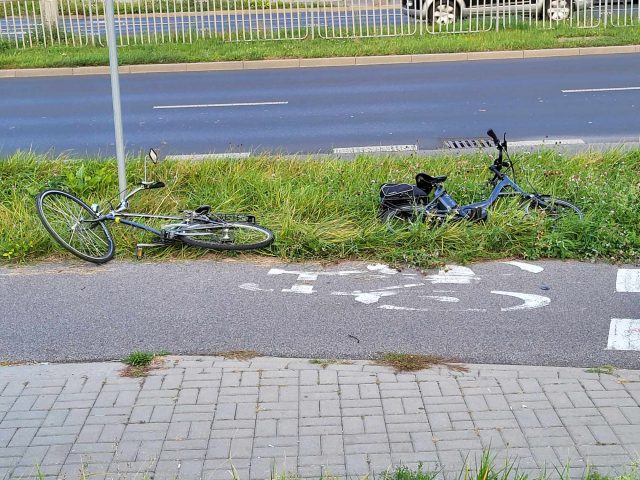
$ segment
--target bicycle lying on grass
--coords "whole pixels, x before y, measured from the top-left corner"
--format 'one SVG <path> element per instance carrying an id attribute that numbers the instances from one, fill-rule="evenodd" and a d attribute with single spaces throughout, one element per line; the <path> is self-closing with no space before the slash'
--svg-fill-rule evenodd
<path id="1" fill-rule="evenodd" d="M 160 160 L 156 151 L 151 149 L 145 160 L 144 169 L 144 179 L 131 191 L 127 188 L 125 197 L 118 206 L 104 213 L 97 204 L 90 206 L 72 194 L 58 189 L 46 189 L 36 197 L 36 206 L 38 215 L 46 229 L 60 245 L 75 255 L 87 261 L 99 264 L 104 263 L 112 259 L 115 253 L 115 243 L 106 222 L 120 223 L 155 234 L 154 243 L 137 245 L 137 256 L 142 257 L 142 248 L 178 244 L 183 244 L 213 250 L 248 250 L 268 247 L 275 239 L 271 231 L 257 224 L 254 216 L 234 213 L 212 213 L 209 205 L 203 205 L 193 210 L 184 210 L 180 216 L 157 215 L 128 212 L 128 200 L 140 191 L 161 188 L 166 185 L 160 181 L 147 181 L 147 158 L 155 164 Z M 128 218 L 165 220 L 172 222 L 157 229 Z"/>
<path id="2" fill-rule="evenodd" d="M 501 143 L 494 131 L 490 129 L 487 133 L 498 150 L 498 156 L 488 169 L 494 174 L 489 183 L 494 187 L 488 198 L 479 202 L 461 206 L 448 194 L 443 186 L 447 176 L 434 177 L 420 172 L 416 177 L 416 186 L 405 184 L 386 184 L 381 187 L 381 200 L 378 215 L 382 221 L 397 219 L 407 220 L 420 219 L 446 219 L 479 221 L 487 218 L 487 209 L 502 196 L 521 196 L 521 206 L 527 213 L 532 209 L 544 212 L 548 215 L 555 218 L 567 215 L 577 215 L 580 219 L 584 216 L 579 208 L 565 200 L 559 199 L 549 195 L 527 192 L 516 183 L 513 162 L 509 156 L 506 133 Z M 510 168 L 514 179 L 502 172 L 502 168 Z M 433 199 L 429 200 L 429 194 L 434 191 Z"/>

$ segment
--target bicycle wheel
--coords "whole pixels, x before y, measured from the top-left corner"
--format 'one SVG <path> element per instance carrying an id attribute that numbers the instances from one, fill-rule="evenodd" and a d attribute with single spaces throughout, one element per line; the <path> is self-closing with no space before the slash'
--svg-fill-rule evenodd
<path id="1" fill-rule="evenodd" d="M 93 263 L 99 264 L 104 263 L 112 259 L 115 253 L 115 246 L 112 235 L 104 221 L 98 222 L 90 222 L 89 220 L 97 218 L 97 214 L 81 200 L 69 193 L 54 189 L 42 191 L 36 198 L 36 207 L 38 215 L 44 226 L 53 238 L 64 248 L 80 258 Z"/>
<path id="2" fill-rule="evenodd" d="M 186 244 L 202 248 L 216 250 L 248 250 L 264 248 L 270 245 L 274 240 L 274 234 L 269 230 L 259 225 L 250 223 L 240 222 L 232 222 L 228 223 L 198 223 L 184 227 L 174 233 L 177 239 L 178 239 Z"/>
<path id="3" fill-rule="evenodd" d="M 530 209 L 534 209 L 543 211 L 548 215 L 554 218 L 561 218 L 573 215 L 577 215 L 579 219 L 583 219 L 583 212 L 576 206 L 567 201 L 548 195 L 537 195 L 529 199 L 524 202 L 525 213 L 529 213 Z"/>

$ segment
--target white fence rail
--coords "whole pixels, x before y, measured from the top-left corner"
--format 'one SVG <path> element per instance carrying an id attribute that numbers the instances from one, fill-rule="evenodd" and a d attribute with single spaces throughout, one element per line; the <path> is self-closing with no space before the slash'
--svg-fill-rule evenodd
<path id="1" fill-rule="evenodd" d="M 637 0 L 323 0 L 308 2 L 297 0 L 117 0 L 115 4 L 117 38 L 120 46 L 164 42 L 191 43 L 202 38 L 216 38 L 233 42 L 264 40 L 304 39 L 308 37 L 337 38 L 354 38 L 475 32 L 513 28 L 537 28 L 546 29 L 567 26 L 582 28 L 640 26 L 640 11 Z M 26 48 L 36 45 L 106 45 L 104 0 L 0 0 L 0 41 L 8 42 L 18 48 Z"/>

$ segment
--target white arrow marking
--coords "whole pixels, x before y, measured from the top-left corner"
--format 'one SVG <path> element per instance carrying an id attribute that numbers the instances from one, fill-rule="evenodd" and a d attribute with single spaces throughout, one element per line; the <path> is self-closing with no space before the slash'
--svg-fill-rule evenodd
<path id="1" fill-rule="evenodd" d="M 250 291 L 275 291 L 272 289 L 264 289 L 260 288 L 257 284 L 253 283 L 245 283 L 238 286 L 241 288 Z"/>
<path id="2" fill-rule="evenodd" d="M 528 294 L 516 292 L 496 291 L 491 291 L 492 294 L 504 295 L 518 298 L 524 301 L 523 304 L 505 308 L 501 308 L 502 312 L 511 311 L 526 310 L 540 308 L 546 306 L 551 302 L 550 298 L 540 295 Z"/>
<path id="3" fill-rule="evenodd" d="M 640 293 L 640 269 L 619 269 L 617 273 L 616 286 L 616 292 L 631 292 Z"/>
<path id="4" fill-rule="evenodd" d="M 539 266 L 523 262 L 515 261 L 508 261 L 506 262 L 499 262 L 506 264 L 518 267 L 522 270 L 527 271 L 534 273 L 538 273 L 543 272 L 544 268 Z"/>
<path id="5" fill-rule="evenodd" d="M 611 320 L 607 349 L 614 350 L 629 350 L 640 351 L 640 319 L 621 319 L 615 318 Z"/>

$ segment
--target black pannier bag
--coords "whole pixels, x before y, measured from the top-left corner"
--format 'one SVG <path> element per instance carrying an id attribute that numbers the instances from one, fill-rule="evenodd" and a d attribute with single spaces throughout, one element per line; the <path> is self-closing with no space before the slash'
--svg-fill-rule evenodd
<path id="1" fill-rule="evenodd" d="M 378 218 L 384 222 L 392 218 L 396 218 L 409 219 L 413 217 L 413 212 L 410 210 L 398 211 L 404 207 L 425 206 L 428 202 L 428 195 L 431 190 L 429 186 L 427 191 L 414 185 L 403 183 L 387 183 L 380 186 L 380 203 L 378 213 Z"/>

